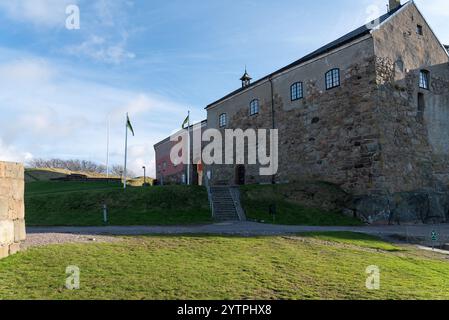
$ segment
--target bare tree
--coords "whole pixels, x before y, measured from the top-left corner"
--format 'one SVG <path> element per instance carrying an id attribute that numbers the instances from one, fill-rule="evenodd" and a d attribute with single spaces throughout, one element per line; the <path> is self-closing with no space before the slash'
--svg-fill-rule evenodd
<path id="1" fill-rule="evenodd" d="M 67 160 L 57 159 L 32 159 L 28 164 L 29 167 L 34 168 L 60 169 L 72 171 L 83 172 L 104 174 L 107 171 L 105 166 L 91 161 L 74 159 Z"/>
<path id="2" fill-rule="evenodd" d="M 111 171 L 110 171 L 112 175 L 119 176 L 121 177 L 124 171 L 124 167 L 121 165 L 114 165 L 111 169 Z M 127 176 L 130 177 L 134 177 L 135 175 L 135 173 L 131 170 L 127 169 Z"/>

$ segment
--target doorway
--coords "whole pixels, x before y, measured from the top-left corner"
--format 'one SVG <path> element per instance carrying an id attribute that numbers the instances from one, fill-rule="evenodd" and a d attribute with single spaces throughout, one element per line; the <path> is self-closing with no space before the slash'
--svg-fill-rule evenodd
<path id="1" fill-rule="evenodd" d="M 418 122 L 423 123 L 424 121 L 424 114 L 426 106 L 425 105 L 425 98 L 423 93 L 418 93 L 418 107 L 417 118 Z"/>
<path id="2" fill-rule="evenodd" d="M 199 185 L 199 177 L 198 166 L 199 165 L 195 164 L 193 166 L 192 184 L 193 185 Z"/>
<path id="3" fill-rule="evenodd" d="M 243 165 L 238 165 L 235 170 L 235 184 L 238 185 L 245 185 L 245 177 L 246 173 L 245 166 Z"/>

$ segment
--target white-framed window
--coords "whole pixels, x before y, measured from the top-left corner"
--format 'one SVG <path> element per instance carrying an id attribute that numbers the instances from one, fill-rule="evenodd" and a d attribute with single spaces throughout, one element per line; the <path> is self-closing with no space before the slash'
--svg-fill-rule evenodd
<path id="1" fill-rule="evenodd" d="M 429 90 L 430 86 L 429 85 L 430 74 L 429 71 L 425 70 L 421 70 L 420 72 L 419 81 L 419 87 L 423 89 Z"/>
<path id="2" fill-rule="evenodd" d="M 340 69 L 339 71 L 338 67 L 327 72 L 325 76 L 326 86 L 326 90 L 341 86 L 340 85 Z"/>
<path id="3" fill-rule="evenodd" d="M 222 128 L 227 126 L 227 115 L 228 114 L 224 113 L 219 116 L 219 127 Z"/>
<path id="4" fill-rule="evenodd" d="M 259 113 L 259 100 L 257 99 L 255 99 L 250 102 L 250 114 L 251 116 L 255 115 Z"/>
<path id="5" fill-rule="evenodd" d="M 303 98 L 303 83 L 301 82 L 295 82 L 291 87 L 291 101 L 293 101 L 298 100 Z"/>

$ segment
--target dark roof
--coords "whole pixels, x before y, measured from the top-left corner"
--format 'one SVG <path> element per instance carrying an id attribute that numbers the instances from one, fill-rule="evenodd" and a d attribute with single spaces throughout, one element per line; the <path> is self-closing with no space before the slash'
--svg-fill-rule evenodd
<path id="1" fill-rule="evenodd" d="M 444 45 L 444 46 L 449 53 L 449 45 Z"/>
<path id="2" fill-rule="evenodd" d="M 248 88 L 266 80 L 272 77 L 277 74 L 281 73 L 291 68 L 306 62 L 331 51 L 366 35 L 370 33 L 371 29 L 367 27 L 368 23 L 360 27 L 338 39 L 322 47 L 315 51 L 292 63 L 264 77 L 253 83 L 249 86 L 242 88 L 236 90 L 222 98 L 208 105 L 206 108 L 207 109 L 212 106 L 223 101 L 232 96 Z M 404 4 L 393 10 L 383 15 L 377 19 L 370 22 L 374 25 L 375 21 L 378 20 L 379 25 L 392 16 L 406 4 Z"/>

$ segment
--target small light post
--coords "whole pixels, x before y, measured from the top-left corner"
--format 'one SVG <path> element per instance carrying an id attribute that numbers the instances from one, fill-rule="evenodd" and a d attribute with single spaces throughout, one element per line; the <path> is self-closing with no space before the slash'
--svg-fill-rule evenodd
<path id="1" fill-rule="evenodd" d="M 108 209 L 106 204 L 104 204 L 103 207 L 103 220 L 106 225 L 108 222 Z"/>
<path id="2" fill-rule="evenodd" d="M 145 188 L 146 184 L 146 166 L 141 167 L 143 168 L 144 172 L 144 181 L 143 185 Z"/>

